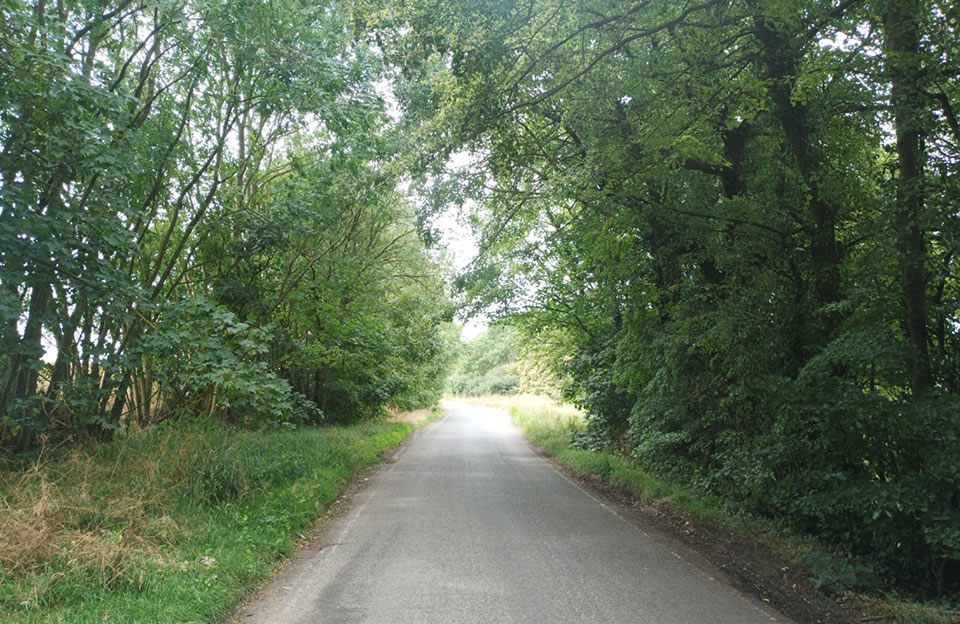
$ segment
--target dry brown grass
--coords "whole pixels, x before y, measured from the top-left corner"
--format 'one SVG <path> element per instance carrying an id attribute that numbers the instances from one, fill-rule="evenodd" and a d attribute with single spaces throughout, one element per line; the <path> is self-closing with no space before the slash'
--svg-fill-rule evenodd
<path id="1" fill-rule="evenodd" d="M 487 395 L 476 397 L 452 397 L 450 399 L 476 405 L 480 405 L 504 409 L 515 408 L 522 411 L 536 413 L 548 413 L 554 417 L 564 419 L 572 418 L 577 419 L 582 418 L 582 413 L 577 408 L 570 404 L 557 402 L 550 398 L 538 395 L 522 394 L 515 395 Z"/>
<path id="2" fill-rule="evenodd" d="M 401 423 L 418 424 L 429 418 L 432 414 L 432 408 L 425 408 L 423 409 L 403 411 L 400 410 L 388 409 L 389 415 L 388 422 Z"/>
<path id="3" fill-rule="evenodd" d="M 0 570 L 3 578 L 35 577 L 31 593 L 34 597 L 53 581 L 72 570 L 91 575 L 107 587 L 128 577 L 128 571 L 145 560 L 162 561 L 160 546 L 175 529 L 176 523 L 167 516 L 157 514 L 164 491 L 158 466 L 148 461 L 124 458 L 122 454 L 111 464 L 105 465 L 82 450 L 74 450 L 55 461 L 56 469 L 42 457 L 26 470 L 16 471 L 8 470 L 0 471 Z M 143 486 L 138 491 L 130 491 L 129 484 L 135 481 Z M 52 575 L 44 573 L 51 569 L 60 570 Z"/>

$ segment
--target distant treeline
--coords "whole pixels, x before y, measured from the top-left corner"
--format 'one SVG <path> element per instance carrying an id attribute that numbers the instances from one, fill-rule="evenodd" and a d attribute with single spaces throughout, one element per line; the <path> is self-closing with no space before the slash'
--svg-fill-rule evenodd
<path id="1" fill-rule="evenodd" d="M 506 324 L 494 324 L 467 343 L 460 345 L 453 369 L 446 382 L 446 391 L 455 395 L 468 396 L 530 394 L 559 399 L 562 392 L 561 382 L 549 365 L 550 355 L 532 343 L 524 342 L 518 330 Z"/>

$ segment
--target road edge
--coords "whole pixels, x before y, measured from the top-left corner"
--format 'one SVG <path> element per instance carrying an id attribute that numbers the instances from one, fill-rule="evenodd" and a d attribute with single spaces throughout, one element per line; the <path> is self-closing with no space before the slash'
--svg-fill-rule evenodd
<path id="1" fill-rule="evenodd" d="M 746 539 L 713 522 L 699 518 L 668 501 L 643 501 L 598 477 L 579 474 L 527 437 L 511 418 L 510 421 L 533 452 L 546 461 L 567 479 L 603 504 L 610 506 L 625 521 L 678 550 L 693 564 L 714 571 L 725 579 L 727 583 L 745 595 L 762 602 L 784 616 L 800 624 L 859 624 L 864 616 L 855 609 L 820 594 L 801 570 L 760 542 Z M 759 559 L 774 563 L 782 573 L 780 582 L 773 583 L 771 574 L 761 574 Z M 703 539 L 708 535 L 711 540 L 721 536 L 724 543 L 708 548 Z"/>
<path id="2" fill-rule="evenodd" d="M 319 552 L 332 545 L 329 538 L 352 510 L 356 498 L 372 484 L 377 475 L 391 468 L 403 454 L 425 431 L 434 427 L 446 418 L 447 410 L 443 407 L 443 414 L 418 426 L 396 445 L 383 452 L 376 463 L 355 473 L 348 482 L 341 487 L 335 499 L 311 522 L 310 526 L 300 533 L 300 538 L 295 541 L 294 552 L 276 562 L 269 576 L 247 590 L 234 606 L 229 615 L 216 621 L 220 624 L 241 624 L 251 615 L 250 606 L 269 597 L 272 587 L 286 571 L 310 558 L 305 553 Z"/>

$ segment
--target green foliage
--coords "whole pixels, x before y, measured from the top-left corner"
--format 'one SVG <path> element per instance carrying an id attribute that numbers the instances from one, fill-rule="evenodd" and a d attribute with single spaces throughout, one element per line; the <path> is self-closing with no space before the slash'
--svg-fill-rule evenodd
<path id="1" fill-rule="evenodd" d="M 894 601 L 891 610 L 897 624 L 954 624 L 960 614 L 956 609 L 951 609 L 948 605 L 922 604 L 900 601 Z"/>
<path id="2" fill-rule="evenodd" d="M 522 393 L 548 397 L 555 400 L 561 400 L 563 393 L 563 381 L 556 369 L 563 363 L 556 361 L 557 349 L 556 345 L 551 344 L 547 335 L 542 334 L 535 336 L 522 338 L 520 344 L 519 355 L 514 367 L 514 371 L 519 379 L 519 389 Z"/>
<path id="3" fill-rule="evenodd" d="M 374 85 L 385 75 L 378 51 L 349 32 L 351 18 L 340 3 L 187 1 L 138 4 L 68 0 L 55 5 L 7 2 L 0 18 L 0 268 L 0 446 L 27 449 L 46 438 L 110 437 L 119 428 L 206 413 L 246 422 L 307 421 L 375 414 L 386 404 L 428 403 L 438 397 L 448 358 L 441 322 L 447 316 L 441 266 L 420 240 L 416 220 L 399 189 L 404 142 Z"/>
<path id="4" fill-rule="evenodd" d="M 872 568 L 863 564 L 851 562 L 843 558 L 835 558 L 821 552 L 811 552 L 804 558 L 803 565 L 813 574 L 812 579 L 816 587 L 821 590 L 837 593 L 852 590 L 861 590 L 875 587 L 878 583 L 879 579 Z"/>
<path id="5" fill-rule="evenodd" d="M 293 387 L 335 419 L 344 420 L 375 414 L 387 404 L 417 407 L 437 401 L 450 357 L 450 342 L 443 324 L 445 294 L 439 278 L 443 268 L 431 258 L 418 238 L 409 208 L 393 187 L 397 179 L 383 170 L 368 165 L 360 144 L 334 161 L 312 162 L 305 153 L 296 163 L 297 175 L 282 178 L 265 190 L 261 208 L 209 226 L 204 253 L 215 265 L 214 289 L 221 302 L 237 314 L 276 325 L 277 342 L 270 358 Z M 235 231 L 248 232 L 248 236 L 237 241 Z M 343 167 L 350 169 L 351 177 L 344 177 Z"/>
<path id="6" fill-rule="evenodd" d="M 317 422 L 323 417 L 315 405 L 294 394 L 288 382 L 276 375 L 260 357 L 270 351 L 271 327 L 257 327 L 241 321 L 230 311 L 216 306 L 207 299 L 195 298 L 179 302 L 168 302 L 160 324 L 147 331 L 138 348 L 153 382 L 159 386 L 161 395 L 169 397 L 169 408 L 173 413 L 189 415 L 204 411 L 212 413 L 218 410 L 232 415 L 238 419 L 261 423 L 278 420 L 302 422 Z"/>

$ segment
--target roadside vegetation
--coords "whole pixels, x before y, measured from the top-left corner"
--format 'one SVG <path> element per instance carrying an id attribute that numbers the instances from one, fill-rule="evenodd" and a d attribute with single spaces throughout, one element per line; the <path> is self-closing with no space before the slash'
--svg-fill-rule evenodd
<path id="1" fill-rule="evenodd" d="M 468 342 L 459 344 L 445 386 L 445 391 L 450 394 L 464 396 L 532 394 L 560 398 L 562 391 L 561 382 L 549 365 L 551 360 L 550 345 L 522 340 L 520 332 L 508 324 L 501 323 L 492 325 Z"/>
<path id="2" fill-rule="evenodd" d="M 376 85 L 389 74 L 377 47 L 354 31 L 352 16 L 342 2 L 196 0 L 147 2 L 66 0 L 55 3 L 12 0 L 0 6 L 0 622 L 210 622 L 224 615 L 247 587 L 264 577 L 351 475 L 401 439 L 413 425 L 383 422 L 384 411 L 430 407 L 440 398 L 456 335 L 446 286 L 447 262 L 403 187 L 409 148 Z"/>
<path id="3" fill-rule="evenodd" d="M 112 444 L 84 444 L 51 448 L 23 465 L 4 464 L 0 470 L 0 623 L 13 624 L 56 622 L 215 622 L 227 616 L 244 593 L 268 576 L 280 559 L 292 552 L 299 537 L 329 505 L 355 473 L 377 461 L 382 453 L 401 441 L 418 425 L 377 419 L 351 425 L 284 427 L 253 431 L 209 421 L 188 426 L 159 426 L 117 437 Z M 440 413 L 420 413 L 416 417 L 421 423 Z"/>

